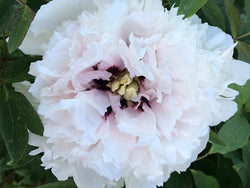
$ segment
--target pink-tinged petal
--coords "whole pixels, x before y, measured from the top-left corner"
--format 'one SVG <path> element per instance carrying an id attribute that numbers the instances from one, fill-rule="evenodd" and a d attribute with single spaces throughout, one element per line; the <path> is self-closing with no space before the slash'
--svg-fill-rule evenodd
<path id="1" fill-rule="evenodd" d="M 152 65 L 147 63 L 143 62 L 142 58 L 143 58 L 146 52 L 146 48 L 142 48 L 140 45 L 135 42 L 134 41 L 134 36 L 131 34 L 130 38 L 131 46 L 127 47 L 126 43 L 125 42 L 121 40 L 120 42 L 121 50 L 121 56 L 123 60 L 126 67 L 130 73 L 131 77 L 138 76 L 143 76 L 152 81 L 154 78 L 152 72 Z"/>
<path id="2" fill-rule="evenodd" d="M 116 113 L 119 113 L 117 112 L 121 111 L 121 107 L 120 100 L 121 97 L 119 95 L 115 95 L 111 93 L 110 92 L 108 96 L 109 98 L 110 106 L 111 106 L 113 111 Z"/>
<path id="3" fill-rule="evenodd" d="M 98 79 L 109 80 L 109 78 L 110 78 L 112 74 L 106 71 L 98 70 L 96 71 L 89 71 L 85 73 L 83 72 L 84 73 L 79 73 L 77 77 L 77 79 L 79 79 L 81 84 L 85 85 L 86 84 L 93 80 L 94 79 Z"/>
<path id="4" fill-rule="evenodd" d="M 178 104 L 177 100 L 173 97 L 169 96 L 171 97 L 165 97 L 161 103 L 156 103 L 152 105 L 153 110 L 155 114 L 157 123 L 157 127 L 161 130 L 158 131 L 162 134 L 162 136 L 170 137 L 177 120 L 182 116 L 182 110 L 178 105 Z"/>
<path id="5" fill-rule="evenodd" d="M 92 132 L 93 131 L 97 130 L 97 128 L 101 125 L 103 121 L 103 117 L 108 108 L 109 104 L 107 97 L 104 95 L 102 91 L 97 91 L 91 90 L 93 91 L 88 91 L 81 93 L 79 93 L 76 97 L 79 101 L 77 106 L 73 107 L 72 112 L 73 117 L 72 117 L 76 126 L 79 130 L 88 131 Z"/>
<path id="6" fill-rule="evenodd" d="M 116 124 L 115 118 L 111 115 L 103 125 L 101 125 L 97 132 L 97 135 L 102 139 L 104 143 L 104 149 L 105 153 L 103 153 L 104 160 L 109 162 L 116 161 L 116 163 L 121 164 L 127 162 L 130 153 L 134 148 L 136 143 L 136 139 L 132 136 L 128 134 L 126 134 L 120 131 Z M 109 144 L 105 144 L 107 142 L 111 143 L 112 147 L 112 151 L 108 151 L 110 150 L 110 146 Z M 108 160 L 112 160 L 113 161 L 108 161 Z"/>
<path id="7" fill-rule="evenodd" d="M 129 109 L 129 108 L 125 109 L 116 115 L 116 118 L 118 122 L 117 126 L 121 132 L 131 135 L 135 137 L 139 137 L 139 143 L 142 144 L 148 144 L 157 138 L 158 133 L 156 127 L 156 120 L 155 115 L 152 110 L 147 105 L 143 105 L 143 107 L 144 111 L 142 112 L 138 110 Z"/>

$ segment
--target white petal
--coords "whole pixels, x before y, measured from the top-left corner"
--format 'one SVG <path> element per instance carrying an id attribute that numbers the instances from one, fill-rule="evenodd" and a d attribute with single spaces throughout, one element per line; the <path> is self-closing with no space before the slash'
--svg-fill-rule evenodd
<path id="1" fill-rule="evenodd" d="M 46 145 L 46 142 L 48 140 L 44 137 L 34 134 L 31 132 L 29 132 L 29 142 L 27 142 L 31 145 L 36 146 Z"/>
<path id="2" fill-rule="evenodd" d="M 190 166 L 191 162 L 195 161 L 195 160 L 200 152 L 206 147 L 209 137 L 209 127 L 206 132 L 208 132 L 205 135 L 200 138 L 200 143 L 198 147 L 193 151 L 192 152 L 192 156 L 188 158 L 185 162 L 185 163 L 180 165 L 176 164 L 174 168 L 175 168 L 176 171 L 186 171 L 186 169 Z"/>
<path id="3" fill-rule="evenodd" d="M 204 48 L 210 50 L 211 50 L 219 54 L 221 54 L 223 53 L 234 45 L 234 44 L 233 40 L 231 36 L 227 34 L 217 27 L 209 26 L 207 32 L 206 40 L 204 44 Z M 230 50 L 233 52 L 233 49 Z"/>
<path id="4" fill-rule="evenodd" d="M 216 108 L 215 107 L 212 113 L 213 113 L 213 120 L 212 125 L 217 125 L 221 122 L 223 121 L 224 122 L 234 115 L 237 111 L 237 103 L 226 98 L 222 98 L 217 100 L 217 103 L 218 101 Z"/>
<path id="5" fill-rule="evenodd" d="M 142 48 L 135 40 L 135 38 L 132 33 L 130 36 L 130 40 L 131 44 L 128 48 L 126 44 L 123 40 L 118 41 L 120 42 L 121 52 L 121 57 L 123 60 L 126 67 L 130 73 L 131 78 L 132 77 L 137 76 L 144 76 L 148 79 L 153 81 L 154 77 L 152 73 L 152 64 L 147 63 L 143 62 L 141 58 L 143 57 L 146 51 L 146 48 Z"/>
<path id="6" fill-rule="evenodd" d="M 223 73 L 227 75 L 229 77 L 227 77 L 230 81 L 230 83 L 235 83 L 239 85 L 244 85 L 249 78 L 250 80 L 250 64 L 244 62 L 239 60 L 234 60 L 230 63 L 225 63 L 223 67 Z"/>
<path id="7" fill-rule="evenodd" d="M 71 165 L 66 161 L 62 159 L 57 159 L 59 160 L 55 160 L 54 162 L 51 170 L 54 175 L 56 176 L 59 181 L 64 181 L 68 179 L 72 174 L 73 168 L 73 166 Z"/>
<path id="8" fill-rule="evenodd" d="M 34 55 L 43 55 L 44 53 L 44 49 L 43 51 L 44 46 L 49 40 L 52 34 L 52 32 L 47 32 L 41 33 L 36 37 L 34 37 L 34 33 L 29 30 L 26 35 L 22 43 L 19 47 L 25 54 Z"/>
<path id="9" fill-rule="evenodd" d="M 175 125 L 177 120 L 182 116 L 182 111 L 180 107 L 178 105 L 177 101 L 174 97 L 170 96 L 170 97 L 164 99 L 161 104 L 156 103 L 152 106 L 156 117 L 157 123 L 158 128 L 160 129 L 160 134 L 161 132 L 162 136 L 170 137 L 170 136 Z"/>
<path id="10" fill-rule="evenodd" d="M 107 179 L 101 176 L 100 176 L 94 171 L 88 168 L 85 168 L 79 165 L 78 165 L 74 168 L 76 169 L 73 177 L 75 182 L 79 188 L 104 188 L 107 182 Z"/>
<path id="11" fill-rule="evenodd" d="M 73 0 L 75 1 L 67 0 L 53 0 L 45 5 L 41 6 L 40 10 L 38 11 L 22 44 L 19 48 L 25 53 L 32 55 L 43 55 L 44 51 L 43 50 L 43 45 L 49 41 L 49 39 L 52 35 L 56 28 L 66 21 L 76 19 L 79 14 L 83 11 L 88 11 L 92 12 L 92 11 L 96 10 L 96 7 L 92 0 Z"/>
<path id="12" fill-rule="evenodd" d="M 144 180 L 145 181 L 138 179 L 137 179 L 131 175 L 131 176 L 125 178 L 125 180 L 126 188 L 140 188 L 138 187 L 145 188 L 156 188 L 156 187 L 155 183 L 146 181 Z"/>

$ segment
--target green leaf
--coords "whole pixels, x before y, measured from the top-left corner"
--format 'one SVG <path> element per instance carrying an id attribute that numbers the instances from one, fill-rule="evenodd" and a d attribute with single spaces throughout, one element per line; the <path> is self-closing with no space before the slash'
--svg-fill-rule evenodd
<path id="1" fill-rule="evenodd" d="M 17 9 L 21 7 L 21 5 L 15 0 L 1 0 L 0 3 L 0 33 L 11 26 L 12 19 L 14 14 Z"/>
<path id="2" fill-rule="evenodd" d="M 27 4 L 33 11 L 37 12 L 41 6 L 42 5 L 48 3 L 48 0 L 27 0 Z"/>
<path id="3" fill-rule="evenodd" d="M 166 188 L 191 188 L 193 187 L 192 174 L 191 176 L 190 172 L 183 172 L 179 174 L 177 172 L 173 172 L 175 173 L 172 173 L 170 177 L 166 183 L 165 183 L 163 187 Z"/>
<path id="4" fill-rule="evenodd" d="M 3 70 L 3 78 L 5 82 L 6 83 L 10 83 L 21 82 L 21 81 L 33 79 L 33 78 L 34 77 L 29 74 L 28 73 L 30 65 L 30 63 L 38 60 L 39 58 L 40 60 L 40 56 L 35 56 L 31 57 L 27 56 L 23 56 L 23 57 L 16 58 L 14 57 L 8 58 L 7 64 L 7 68 Z M 17 52 L 16 50 L 15 52 Z"/>
<path id="5" fill-rule="evenodd" d="M 245 176 L 245 178 L 243 180 L 245 187 L 250 187 L 250 142 L 248 142 L 248 143 L 242 150 L 243 160 L 246 165 L 246 167 L 240 170 L 240 174 L 244 174 Z"/>
<path id="6" fill-rule="evenodd" d="M 235 100 L 238 104 L 238 109 L 239 107 L 242 108 L 243 106 L 243 110 L 247 112 L 250 112 L 250 94 L 249 96 L 250 90 L 250 80 L 248 80 L 246 84 L 244 86 L 240 86 L 235 84 L 231 84 L 230 87 L 231 88 L 236 90 L 239 91 L 239 95 L 237 96 Z"/>
<path id="7" fill-rule="evenodd" d="M 217 4 L 210 0 L 206 2 L 206 3 L 201 9 L 212 25 L 216 26 L 222 29 L 223 30 L 225 30 L 225 21 L 224 16 L 221 10 L 217 5 Z"/>
<path id="8" fill-rule="evenodd" d="M 34 110 L 32 106 L 29 102 L 21 93 L 16 92 L 12 91 L 14 92 L 11 92 L 10 100 L 12 100 L 15 105 L 16 110 L 20 111 L 20 114 L 23 121 L 23 124 L 32 132 L 39 135 L 43 135 L 43 126 L 41 121 L 35 110 Z"/>
<path id="9" fill-rule="evenodd" d="M 44 185 L 38 186 L 35 188 L 77 188 L 75 184 L 73 182 L 69 182 L 70 181 L 66 182 L 57 182 L 51 183 Z"/>
<path id="10" fill-rule="evenodd" d="M 225 154 L 231 151 L 235 150 L 244 146 L 247 144 L 250 134 L 250 127 L 246 118 L 242 115 L 239 115 L 232 118 L 225 123 L 220 130 L 219 129 L 218 135 L 222 141 L 226 144 L 226 147 L 224 147 L 220 145 L 215 145 L 217 144 L 212 145 L 211 150 L 210 149 L 209 153 L 218 153 Z"/>
<path id="11" fill-rule="evenodd" d="M 201 171 L 199 171 L 191 169 L 192 170 L 190 170 L 194 178 L 195 183 L 197 188 L 220 188 L 219 184 L 216 179 L 212 176 L 207 175 Z"/>
<path id="12" fill-rule="evenodd" d="M 28 140 L 28 136 L 27 127 L 31 131 L 37 134 L 41 135 L 43 131 L 43 127 L 40 119 L 34 110 L 25 97 L 21 94 L 16 92 L 12 89 L 5 88 L 5 90 L 1 89 L 0 96 L 0 132 L 2 136 L 8 151 L 8 153 L 12 161 L 7 164 L 12 165 L 17 164 L 19 160 L 21 160 L 27 146 Z"/>
<path id="13" fill-rule="evenodd" d="M 225 156 L 229 158 L 233 161 L 234 165 L 233 167 L 240 177 L 245 187 L 249 187 L 250 185 L 250 142 L 248 142 L 248 143 L 242 150 L 242 158 L 238 151 L 234 151 L 227 154 Z"/>
<path id="14" fill-rule="evenodd" d="M 238 43 L 236 47 L 238 51 L 238 57 L 239 55 L 238 59 L 245 61 L 250 63 L 250 45 L 246 43 L 239 41 L 237 41 Z"/>
<path id="15" fill-rule="evenodd" d="M 241 26 L 239 31 L 238 33 L 238 37 L 236 38 L 237 40 L 244 37 L 248 36 L 247 32 L 248 33 L 250 33 L 250 18 L 248 18 L 246 14 L 241 14 L 240 17 L 241 22 Z"/>
<path id="16" fill-rule="evenodd" d="M 242 158 L 239 152 L 240 151 L 235 150 L 237 151 L 233 151 L 226 154 L 224 156 L 231 159 L 234 164 L 233 169 L 234 167 L 235 171 L 239 173 L 240 169 L 245 168 L 246 166 L 246 164 L 242 161 L 241 157 Z"/>
<path id="17" fill-rule="evenodd" d="M 8 154 L 7 150 L 6 148 L 6 153 L 3 154 L 5 155 L 0 154 L 0 172 L 3 171 L 12 169 L 21 167 L 34 160 L 34 157 L 29 155 L 29 154 L 32 150 L 36 149 L 35 147 L 28 145 L 25 150 L 24 153 L 24 154 L 20 160 L 16 163 L 14 164 L 10 164 L 10 160 L 11 160 Z"/>
<path id="18" fill-rule="evenodd" d="M 5 145 L 5 143 L 0 133 L 0 174 L 3 169 L 4 171 L 3 167 L 9 160 L 10 162 L 10 160 L 7 149 Z"/>
<path id="19" fill-rule="evenodd" d="M 241 25 L 241 22 L 239 12 L 235 6 L 234 7 L 233 3 L 228 0 L 225 0 L 225 3 L 226 13 L 230 23 L 230 26 L 233 38 L 236 38 Z"/>
<path id="20" fill-rule="evenodd" d="M 245 13 L 246 13 L 248 18 L 250 19 L 250 1 L 249 0 L 245 0 L 244 7 Z"/>
<path id="21" fill-rule="evenodd" d="M 1 56 L 2 58 L 5 54 L 5 44 L 3 40 L 0 40 L 0 65 L 2 62 L 1 63 L 2 59 Z"/>
<path id="22" fill-rule="evenodd" d="M 220 139 L 216 133 L 211 130 L 210 129 L 209 142 L 212 144 L 221 145 L 222 146 L 226 146 L 224 142 Z"/>
<path id="23" fill-rule="evenodd" d="M 26 126 L 23 123 L 22 116 L 21 118 L 21 113 L 17 108 L 16 103 L 12 100 L 11 100 L 10 96 L 13 97 L 13 92 L 4 90 L 2 90 L 0 94 L 0 132 L 5 142 L 9 155 L 11 159 L 11 164 L 13 164 L 19 161 L 22 157 L 26 148 L 28 141 L 28 134 Z"/>
<path id="24" fill-rule="evenodd" d="M 208 1 L 206 0 L 181 0 L 178 11 L 178 15 L 183 14 L 184 14 L 186 19 L 186 17 L 190 17 L 192 16 Z"/>
<path id="25" fill-rule="evenodd" d="M 247 17 L 247 15 L 242 13 L 241 15 L 240 13 L 241 26 L 239 31 L 238 34 L 237 38 L 234 40 L 239 40 L 248 44 L 250 44 L 250 18 Z"/>
<path id="26" fill-rule="evenodd" d="M 8 44 L 8 49 L 10 54 L 16 50 L 23 40 L 25 36 L 30 24 L 33 19 L 34 15 L 31 9 L 26 5 L 23 6 L 16 11 L 14 16 L 13 23 L 11 30 L 10 36 Z"/>
<path id="27" fill-rule="evenodd" d="M 229 159 L 228 159 L 221 155 L 217 155 L 216 162 L 217 162 L 217 166 L 215 176 L 219 183 L 221 187 L 226 188 L 240 188 L 242 184 L 241 180 L 236 171 L 234 170 L 232 161 Z"/>

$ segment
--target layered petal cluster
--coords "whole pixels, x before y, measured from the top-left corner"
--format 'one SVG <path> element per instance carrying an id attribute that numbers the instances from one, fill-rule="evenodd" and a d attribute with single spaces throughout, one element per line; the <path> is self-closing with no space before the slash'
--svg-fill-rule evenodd
<path id="1" fill-rule="evenodd" d="M 231 37 L 218 28 L 201 23 L 197 16 L 183 20 L 183 15 L 177 16 L 177 9 L 165 10 L 162 6 L 160 0 L 106 0 L 102 1 L 94 0 L 52 0 L 39 10 L 20 48 L 27 54 L 43 55 L 43 60 L 32 63 L 30 71 L 36 78 L 29 91 L 39 103 L 37 110 L 44 125 L 44 136 L 41 137 L 30 133 L 29 143 L 39 148 L 30 154 L 44 153 L 41 164 L 47 169 L 51 168 L 56 177 L 60 180 L 66 180 L 69 176 L 73 178 L 79 188 L 121 187 L 125 181 L 127 188 L 151 188 L 162 185 L 169 177 L 172 171 L 184 171 L 205 147 L 208 139 L 209 127 L 217 124 L 230 118 L 237 110 L 237 105 L 233 100 L 238 93 L 227 86 L 232 83 L 243 85 L 250 76 L 250 65 L 232 58 L 233 50 L 235 45 Z"/>

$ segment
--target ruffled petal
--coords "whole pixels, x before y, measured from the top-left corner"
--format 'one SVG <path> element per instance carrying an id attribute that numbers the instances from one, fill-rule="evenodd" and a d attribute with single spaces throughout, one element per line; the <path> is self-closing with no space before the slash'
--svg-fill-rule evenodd
<path id="1" fill-rule="evenodd" d="M 103 188 L 107 184 L 107 180 L 106 178 L 99 175 L 93 170 L 92 170 L 88 168 L 84 168 L 80 166 L 79 168 L 78 164 L 76 167 L 75 165 L 74 180 L 78 187 L 85 188 Z"/>

